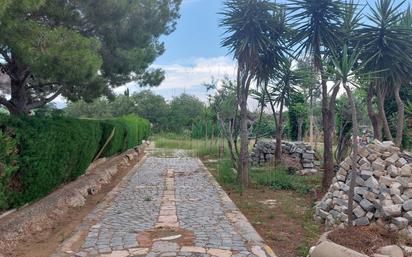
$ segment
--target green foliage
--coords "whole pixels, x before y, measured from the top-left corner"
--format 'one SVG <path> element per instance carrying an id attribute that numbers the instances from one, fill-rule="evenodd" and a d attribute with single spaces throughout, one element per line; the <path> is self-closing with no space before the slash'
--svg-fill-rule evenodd
<path id="1" fill-rule="evenodd" d="M 103 121 L 97 120 L 86 120 L 58 117 L 51 118 L 45 117 L 26 117 L 16 118 L 5 116 L 0 116 L 0 163 L 5 164 L 5 175 L 0 175 L 0 209 L 15 207 L 39 198 L 49 193 L 61 184 L 72 181 L 84 173 L 86 169 L 107 140 L 114 128 L 116 133 L 109 145 L 105 149 L 102 155 L 108 157 L 140 144 L 142 139 L 148 136 L 149 122 L 135 116 L 129 116 L 116 119 Z"/>
<path id="2" fill-rule="evenodd" d="M 395 135 L 398 124 L 397 111 L 397 107 L 396 102 L 392 94 L 385 101 L 384 109 L 385 113 L 388 118 L 388 121 L 392 134 Z M 412 112 L 409 112 L 409 109 L 412 110 L 412 108 L 407 108 L 411 106 L 408 102 L 412 97 L 412 88 L 409 84 L 400 88 L 400 94 L 401 98 L 405 103 L 405 117 L 412 117 Z M 404 130 L 402 144 L 402 149 L 410 149 L 412 146 L 412 139 L 409 132 L 408 124 L 408 119 L 405 119 Z"/>
<path id="3" fill-rule="evenodd" d="M 253 124 L 251 130 L 251 135 L 255 138 L 256 134 L 260 136 L 261 137 L 271 138 L 274 134 L 275 128 L 275 122 L 273 116 L 268 114 L 263 113 L 262 118 L 260 124 L 257 119 Z"/>
<path id="4" fill-rule="evenodd" d="M 218 137 L 220 133 L 220 126 L 213 121 L 211 120 L 208 120 L 204 121 L 200 121 L 193 123 L 191 133 L 191 137 L 197 139 L 207 138 Z"/>
<path id="5" fill-rule="evenodd" d="M 121 121 L 125 124 L 126 130 L 127 131 L 126 135 L 127 135 L 125 144 L 126 148 L 132 148 L 136 146 L 137 145 L 141 144 L 141 141 L 149 136 L 150 127 L 150 123 L 146 120 L 137 117 L 133 115 L 129 115 L 119 118 L 120 122 Z"/>
<path id="6" fill-rule="evenodd" d="M 134 100 L 136 107 L 136 111 L 139 116 L 149 120 L 152 124 L 153 123 L 156 129 L 167 129 L 168 123 L 169 106 L 163 97 L 159 95 L 155 95 L 151 90 L 145 90 L 134 94 L 130 97 Z"/>
<path id="7" fill-rule="evenodd" d="M 175 132 L 180 131 L 183 129 L 190 129 L 192 124 L 199 119 L 200 119 L 205 107 L 203 103 L 197 98 L 193 96 L 187 94 L 183 94 L 178 97 L 174 98 L 170 104 L 170 108 L 169 125 L 170 130 Z"/>
<path id="8" fill-rule="evenodd" d="M 110 119 L 108 120 L 104 120 L 104 122 L 101 122 L 102 126 L 102 135 L 100 143 L 100 146 L 104 146 L 104 145 L 110 136 L 114 129 L 114 133 L 112 138 L 102 153 L 101 157 L 109 157 L 114 155 L 125 150 L 126 146 L 126 141 L 127 133 L 125 124 L 123 122 L 116 119 Z"/>
<path id="9" fill-rule="evenodd" d="M 9 203 L 7 202 L 7 198 L 8 182 L 13 174 L 18 168 L 16 161 L 17 155 L 16 141 L 13 137 L 11 131 L 2 132 L 0 129 L 0 210 L 5 209 L 9 207 Z"/>
<path id="10" fill-rule="evenodd" d="M 253 182 L 262 185 L 264 185 L 276 190 L 292 190 L 302 194 L 306 194 L 319 185 L 319 178 L 311 178 L 297 175 L 293 175 L 289 174 L 284 168 L 279 168 L 274 171 L 270 171 L 265 169 L 261 170 L 253 170 L 251 177 Z"/>
<path id="11" fill-rule="evenodd" d="M 27 113 L 31 109 L 40 107 L 53 99 L 47 96 L 61 94 L 70 100 L 84 99 L 88 101 L 102 95 L 111 95 L 112 88 L 132 81 L 141 86 L 158 86 L 164 78 L 164 71 L 148 67 L 165 51 L 163 43 L 159 40 L 161 36 L 170 34 L 175 28 L 175 22 L 178 17 L 181 0 L 107 0 L 97 1 L 93 0 L 75 1 L 45 0 L 28 0 L 20 1 L 0 0 L 0 52 L 3 62 L 2 71 L 15 80 L 10 87 L 24 86 L 20 93 L 27 97 L 12 95 L 13 101 L 2 99 L 1 103 L 15 114 Z M 20 101 L 18 106 L 11 105 L 16 101 Z"/>
<path id="12" fill-rule="evenodd" d="M 288 127 L 289 135 L 292 140 L 297 140 L 298 138 L 298 131 L 299 123 L 302 122 L 302 136 L 304 135 L 306 130 L 308 127 L 308 108 L 304 95 L 301 93 L 297 92 L 290 95 L 290 99 L 289 100 L 290 104 L 288 113 L 289 119 Z"/>

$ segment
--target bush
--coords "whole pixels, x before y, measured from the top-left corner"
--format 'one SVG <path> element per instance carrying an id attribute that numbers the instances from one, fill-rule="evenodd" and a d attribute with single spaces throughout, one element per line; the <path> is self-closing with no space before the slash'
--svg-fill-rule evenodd
<path id="1" fill-rule="evenodd" d="M 114 155 L 125 150 L 126 146 L 126 141 L 127 133 L 125 124 L 115 119 L 110 120 L 105 120 L 102 123 L 103 131 L 103 135 L 101 139 L 100 145 L 102 148 L 110 136 L 114 129 L 114 134 L 112 138 L 108 144 L 105 148 L 100 157 L 109 157 Z"/>
<path id="2" fill-rule="evenodd" d="M 17 207 L 44 196 L 52 191 L 60 185 L 71 181 L 82 175 L 101 149 L 114 129 L 115 133 L 109 144 L 105 147 L 102 156 L 108 157 L 122 152 L 126 149 L 136 146 L 142 139 L 148 135 L 148 122 L 135 116 L 103 121 L 56 117 L 52 118 L 42 117 L 27 117 L 17 118 L 5 116 L 0 116 L 0 123 L 0 174 L 0 210 L 12 207 Z"/>

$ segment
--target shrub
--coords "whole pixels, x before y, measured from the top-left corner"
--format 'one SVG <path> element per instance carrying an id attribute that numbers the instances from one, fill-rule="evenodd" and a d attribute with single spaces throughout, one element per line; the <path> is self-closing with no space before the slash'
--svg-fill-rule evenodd
<path id="1" fill-rule="evenodd" d="M 101 139 L 100 145 L 102 148 L 110 136 L 114 129 L 114 134 L 112 138 L 108 144 L 105 148 L 100 157 L 109 157 L 114 155 L 125 150 L 126 146 L 126 139 L 127 133 L 125 124 L 115 119 L 110 120 L 105 120 L 102 123 L 103 131 L 103 135 Z"/>
<path id="2" fill-rule="evenodd" d="M 44 196 L 52 191 L 60 185 L 71 181 L 82 175 L 101 149 L 114 129 L 115 133 L 109 144 L 105 148 L 102 155 L 108 157 L 122 152 L 126 149 L 136 146 L 143 138 L 147 136 L 149 127 L 148 122 L 135 116 L 109 120 L 92 120 L 56 117 L 52 118 L 42 117 L 23 117 L 19 118 L 4 116 L 0 116 L 0 209 L 16 207 Z"/>
<path id="3" fill-rule="evenodd" d="M 131 148 L 137 145 L 141 144 L 142 140 L 146 139 L 149 135 L 150 127 L 150 123 L 146 120 L 133 115 L 130 115 L 119 118 L 120 122 L 121 121 L 125 124 L 127 132 L 127 136 L 126 141 L 127 148 Z"/>

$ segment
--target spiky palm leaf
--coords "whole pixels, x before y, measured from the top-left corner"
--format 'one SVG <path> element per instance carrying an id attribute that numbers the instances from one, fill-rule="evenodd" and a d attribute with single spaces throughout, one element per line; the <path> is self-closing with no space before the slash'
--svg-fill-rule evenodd
<path id="1" fill-rule="evenodd" d="M 371 10 L 371 13 L 367 15 L 370 24 L 363 24 L 361 31 L 361 44 L 364 48 L 363 60 L 368 59 L 374 56 L 368 66 L 369 71 L 381 71 L 379 75 L 382 81 L 388 82 L 389 81 L 400 83 L 407 81 L 411 81 L 412 77 L 412 28 L 407 26 L 408 22 L 409 16 L 402 11 L 402 7 L 405 2 L 405 0 L 396 5 L 394 0 L 379 0 Z"/>
<path id="2" fill-rule="evenodd" d="M 342 8 L 341 1 L 337 0 L 290 0 L 289 9 L 292 13 L 291 19 L 295 25 L 296 32 L 293 42 L 300 45 L 297 48 L 297 53 L 301 54 L 302 53 L 316 55 L 314 60 L 316 69 L 320 69 L 321 63 L 320 63 L 322 47 L 330 48 L 339 45 L 339 27 L 341 27 Z"/>
<path id="3" fill-rule="evenodd" d="M 267 53 L 274 55 L 271 61 L 276 60 L 280 47 L 282 44 L 283 28 L 279 28 L 279 24 L 284 18 L 280 17 L 281 12 L 276 4 L 265 0 L 229 0 L 225 2 L 225 8 L 223 13 L 221 13 L 224 17 L 221 22 L 221 26 L 226 28 L 225 35 L 227 35 L 222 42 L 222 46 L 228 48 L 230 52 L 234 54 L 234 58 L 238 61 L 239 70 L 246 70 L 256 77 L 263 68 L 268 65 L 268 60 Z"/>

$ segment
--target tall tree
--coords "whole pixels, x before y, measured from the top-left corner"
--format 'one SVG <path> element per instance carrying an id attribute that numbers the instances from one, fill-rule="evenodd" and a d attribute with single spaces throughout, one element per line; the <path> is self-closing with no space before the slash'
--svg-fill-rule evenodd
<path id="1" fill-rule="evenodd" d="M 301 88 L 309 103 L 308 105 L 309 115 L 309 140 L 312 147 L 314 146 L 314 127 L 315 123 L 314 112 L 314 103 L 320 96 L 320 90 L 318 81 L 318 77 L 313 67 L 311 60 L 307 58 L 298 59 L 298 63 L 296 71 L 297 74 L 300 78 L 300 83 L 299 87 Z"/>
<path id="2" fill-rule="evenodd" d="M 336 97 L 339 91 L 339 87 L 335 87 L 330 94 L 327 83 L 328 79 L 324 66 L 324 54 L 332 47 L 336 46 L 339 41 L 339 28 L 342 21 L 342 13 L 341 1 L 335 0 L 290 0 L 291 4 L 289 6 L 295 26 L 297 32 L 293 42 L 298 45 L 297 50 L 298 53 L 304 53 L 311 56 L 313 61 L 315 70 L 319 73 L 321 80 L 322 102 L 322 118 L 324 142 L 324 169 L 323 186 L 324 190 L 328 189 L 334 175 L 333 148 L 333 142 L 335 107 Z"/>
<path id="3" fill-rule="evenodd" d="M 376 73 L 370 81 L 368 101 L 368 107 L 372 122 L 377 133 L 379 140 L 380 132 L 377 131 L 382 124 L 385 136 L 389 140 L 393 140 L 388 121 L 384 109 L 385 99 L 392 91 L 395 98 L 398 109 L 398 123 L 395 141 L 396 145 L 400 146 L 402 142 L 404 122 L 404 103 L 400 96 L 400 88 L 409 84 L 412 80 L 412 25 L 409 11 L 404 12 L 402 8 L 406 2 L 404 0 L 399 3 L 393 0 L 379 0 L 371 10 L 371 14 L 367 16 L 370 24 L 364 24 L 361 33 L 361 44 L 365 49 L 363 56 L 363 61 L 371 59 L 367 67 L 370 72 Z M 375 95 L 378 103 L 378 112 L 379 116 L 374 115 L 372 104 L 373 95 Z"/>
<path id="4" fill-rule="evenodd" d="M 275 121 L 276 125 L 275 134 L 276 145 L 275 152 L 275 160 L 281 160 L 282 148 L 281 146 L 282 142 L 282 138 L 284 127 L 284 108 L 290 106 L 290 100 L 292 94 L 296 93 L 296 87 L 298 83 L 298 78 L 292 69 L 292 60 L 290 59 L 285 61 L 278 73 L 276 80 L 274 84 L 269 84 L 269 87 L 266 87 L 266 91 Z M 278 114 L 276 111 L 276 107 L 278 107 Z"/>
<path id="5" fill-rule="evenodd" d="M 355 48 L 351 54 L 345 44 L 341 53 L 335 53 L 332 59 L 334 66 L 334 73 L 335 87 L 342 85 L 347 94 L 349 103 L 351 107 L 352 121 L 352 156 L 351 154 L 352 163 L 350 177 L 350 186 L 348 198 L 348 223 L 351 228 L 353 225 L 353 202 L 355 182 L 358 171 L 358 165 L 357 161 L 358 153 L 358 133 L 359 129 L 358 124 L 357 110 L 352 90 L 352 86 L 356 86 L 356 74 L 358 76 L 364 65 L 357 67 L 360 51 Z"/>
<path id="6" fill-rule="evenodd" d="M 154 124 L 155 128 L 164 129 L 167 127 L 168 119 L 169 107 L 166 102 L 163 96 L 157 95 L 152 92 L 153 91 L 148 90 L 144 90 L 138 93 L 134 93 L 131 97 L 135 103 L 136 107 L 137 114 L 141 117 L 148 119 L 152 123 Z"/>
<path id="7" fill-rule="evenodd" d="M 163 35 L 170 34 L 174 29 L 181 0 L 94 0 L 74 1 L 50 0 L 7 1 L 3 0 L 0 9 L 0 72 L 8 75 L 11 79 L 10 90 L 10 98 L 0 97 L 0 104 L 4 106 L 14 115 L 26 114 L 31 109 L 39 107 L 61 95 L 70 100 L 84 99 L 88 101 L 98 96 L 111 94 L 111 88 L 133 81 L 142 86 L 159 84 L 163 79 L 163 71 L 149 68 L 151 63 L 164 52 L 164 46 L 158 39 Z"/>
<path id="8" fill-rule="evenodd" d="M 225 8 L 222 14 L 223 18 L 221 22 L 221 26 L 226 28 L 225 37 L 222 42 L 222 47 L 227 47 L 237 61 L 237 100 L 240 107 L 240 139 L 241 143 L 240 150 L 239 163 L 238 167 L 241 175 L 242 186 L 247 186 L 249 183 L 249 164 L 248 147 L 249 143 L 248 136 L 248 118 L 247 101 L 251 84 L 254 80 L 261 81 L 259 77 L 259 70 L 266 65 L 265 61 L 267 61 L 264 55 L 270 52 L 276 54 L 279 44 L 282 34 L 278 31 L 279 17 L 280 12 L 277 5 L 266 0 L 227 0 L 225 3 Z"/>

